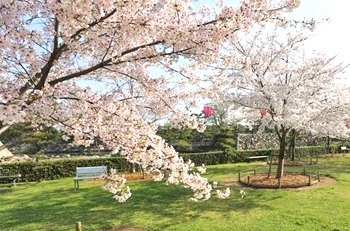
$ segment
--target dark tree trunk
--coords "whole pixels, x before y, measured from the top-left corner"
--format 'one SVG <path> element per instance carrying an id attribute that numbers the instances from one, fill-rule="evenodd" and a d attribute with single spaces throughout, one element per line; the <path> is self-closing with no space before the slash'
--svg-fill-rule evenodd
<path id="1" fill-rule="evenodd" d="M 288 151 L 290 159 L 293 161 L 295 160 L 295 147 L 296 133 L 295 129 L 292 129 L 291 132 L 291 137 L 289 143 L 289 147 Z"/>
<path id="2" fill-rule="evenodd" d="M 330 136 L 327 136 L 327 144 L 326 148 L 327 150 L 327 154 L 331 153 L 331 145 L 330 147 L 331 140 Z"/>
<path id="3" fill-rule="evenodd" d="M 279 149 L 278 162 L 276 177 L 276 179 L 278 179 L 282 178 L 284 171 L 284 160 L 287 143 L 287 134 L 289 129 L 287 129 L 283 126 L 280 127 L 282 128 L 275 127 L 276 132 L 278 136 L 280 145 Z"/>

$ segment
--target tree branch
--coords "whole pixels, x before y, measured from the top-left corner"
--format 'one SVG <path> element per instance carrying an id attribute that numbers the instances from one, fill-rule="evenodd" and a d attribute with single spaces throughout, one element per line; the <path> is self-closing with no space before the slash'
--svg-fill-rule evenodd
<path id="1" fill-rule="evenodd" d="M 101 68 L 103 68 L 112 64 L 112 60 L 118 57 L 120 57 L 117 55 L 115 56 L 110 58 L 93 66 L 81 71 L 73 73 L 57 79 L 53 80 L 49 82 L 50 85 L 54 85 L 58 83 L 72 79 L 83 75 L 86 75 Z M 156 41 L 146 44 L 144 44 L 122 52 L 120 56 L 124 56 L 125 55 L 133 52 L 143 48 L 158 45 L 163 43 L 163 41 Z M 180 51 L 161 54 L 159 54 L 150 55 L 149 57 L 142 57 L 135 59 L 134 60 L 134 61 L 147 59 L 152 58 L 159 56 L 163 56 L 170 55 L 185 51 L 189 49 L 191 48 Z M 124 60 L 124 61 L 115 62 L 114 64 L 119 64 L 129 62 L 128 60 Z"/>
<path id="2" fill-rule="evenodd" d="M 42 89 L 44 85 L 55 60 L 59 55 L 60 57 L 60 50 L 63 48 L 61 46 L 59 50 L 58 47 L 58 42 L 59 26 L 59 22 L 57 18 L 55 18 L 54 27 L 55 33 L 53 43 L 53 49 L 48 61 L 44 67 L 43 68 L 41 73 L 41 77 L 38 83 L 36 84 L 35 89 Z"/>

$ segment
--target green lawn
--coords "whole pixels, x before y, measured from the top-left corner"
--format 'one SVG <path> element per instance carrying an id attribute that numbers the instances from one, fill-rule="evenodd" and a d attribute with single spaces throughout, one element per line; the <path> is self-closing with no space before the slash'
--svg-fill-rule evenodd
<path id="1" fill-rule="evenodd" d="M 291 230 L 350 230 L 350 157 L 321 158 L 318 165 L 305 166 L 307 171 L 318 172 L 336 178 L 338 183 L 326 187 L 307 190 L 246 190 L 246 197 L 242 199 L 239 195 L 239 189 L 233 189 L 230 198 L 222 200 L 214 198 L 204 202 L 193 202 L 189 200 L 191 192 L 180 186 L 164 186 L 164 182 L 136 182 L 130 183 L 134 195 L 124 204 L 120 204 L 114 201 L 109 193 L 101 190 L 101 183 L 95 182 L 81 182 L 81 190 L 74 191 L 73 178 L 62 179 L 37 183 L 21 183 L 15 188 L 11 188 L 6 185 L 0 185 L 0 230 L 26 231 L 33 230 L 53 231 L 74 230 L 76 221 L 81 221 L 84 231 L 101 229 L 118 226 L 134 226 L 143 227 L 149 230 L 172 230 L 176 231 L 201 230 L 266 230 L 270 231 Z M 247 173 L 255 169 L 259 172 L 266 172 L 268 168 L 266 164 L 261 162 L 231 164 L 215 166 L 209 166 L 206 176 L 212 181 L 232 177 L 236 177 L 238 172 Z M 302 171 L 304 167 L 286 167 L 286 171 Z"/>

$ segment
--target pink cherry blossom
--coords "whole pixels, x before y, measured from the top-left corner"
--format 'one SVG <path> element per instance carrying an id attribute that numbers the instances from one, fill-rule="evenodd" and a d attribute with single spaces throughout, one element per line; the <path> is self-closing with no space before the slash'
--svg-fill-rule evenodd
<path id="1" fill-rule="evenodd" d="M 129 162 L 139 164 L 147 171 L 162 170 L 171 170 L 167 183 L 183 184 L 194 191 L 194 199 L 209 199 L 212 188 L 207 179 L 192 170 L 194 166 L 191 162 L 186 163 L 171 146 L 156 134 L 158 120 L 165 119 L 176 127 L 188 127 L 202 131 L 206 128 L 204 119 L 194 118 L 186 108 L 195 107 L 199 99 L 205 98 L 208 93 L 202 94 L 203 84 L 208 80 L 196 71 L 202 69 L 223 58 L 221 51 L 230 40 L 236 36 L 237 30 L 249 31 L 254 24 L 276 23 L 283 26 L 296 24 L 293 20 L 284 19 L 283 13 L 292 10 L 298 6 L 299 1 L 291 0 L 274 1 L 244 0 L 240 6 L 232 7 L 218 2 L 216 7 L 202 6 L 196 7 L 191 0 L 143 0 L 139 1 L 77 0 L 18 1 L 2 0 L 0 4 L 0 49 L 1 53 L 0 74 L 0 133 L 4 132 L 10 125 L 22 121 L 30 121 L 35 125 L 57 126 L 73 138 L 73 145 L 91 145 L 96 137 L 100 138 L 110 149 L 119 151 Z M 119 202 L 124 202 L 132 195 L 126 186 L 122 176 L 114 178 L 113 172 L 106 187 Z M 301 24 L 308 27 L 314 24 L 306 21 Z M 86 82 L 91 87 L 81 87 Z"/>

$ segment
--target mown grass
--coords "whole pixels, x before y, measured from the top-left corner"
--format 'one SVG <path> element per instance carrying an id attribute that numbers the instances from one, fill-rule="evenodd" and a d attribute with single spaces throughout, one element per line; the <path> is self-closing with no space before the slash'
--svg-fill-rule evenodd
<path id="1" fill-rule="evenodd" d="M 143 181 L 130 183 L 134 195 L 123 205 L 113 201 L 110 194 L 101 189 L 101 182 L 82 182 L 80 190 L 75 191 L 72 178 L 34 183 L 21 183 L 15 188 L 10 188 L 6 185 L 0 185 L 0 230 L 26 231 L 31 230 L 60 231 L 73 230 L 76 222 L 81 220 L 84 231 L 89 231 L 121 226 L 132 226 L 143 227 L 149 230 L 235 230 L 320 230 L 350 230 L 350 219 L 349 215 L 350 203 L 350 170 L 349 166 L 350 157 L 321 158 L 318 164 L 301 167 L 286 167 L 287 172 L 302 172 L 304 167 L 309 172 L 316 172 L 336 178 L 338 183 L 325 187 L 306 190 L 246 190 L 246 198 L 239 198 L 239 188 L 232 189 L 231 198 L 222 200 L 214 198 L 204 202 L 193 202 L 189 200 L 191 192 L 180 186 L 164 186 L 164 182 Z M 213 181 L 237 176 L 238 170 L 242 173 L 249 173 L 255 169 L 259 172 L 266 172 L 268 168 L 266 164 L 261 162 L 232 164 L 209 166 L 206 176 Z"/>

